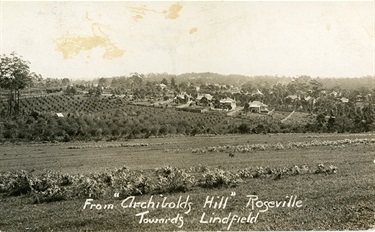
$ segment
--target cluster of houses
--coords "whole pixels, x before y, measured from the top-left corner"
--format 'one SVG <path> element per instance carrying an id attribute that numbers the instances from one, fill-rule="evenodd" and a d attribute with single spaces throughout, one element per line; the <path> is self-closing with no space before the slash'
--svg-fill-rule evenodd
<path id="1" fill-rule="evenodd" d="M 181 94 L 174 97 L 174 102 L 177 104 L 185 104 L 201 106 L 206 107 L 210 107 L 213 109 L 221 109 L 232 110 L 236 109 L 236 101 L 230 98 L 227 98 L 219 100 L 215 100 L 213 96 L 209 94 L 205 94 L 199 95 L 195 98 L 187 94 Z"/>
<path id="2" fill-rule="evenodd" d="M 173 100 L 176 104 L 189 106 L 193 105 L 205 107 L 209 107 L 214 110 L 235 110 L 237 107 L 236 102 L 235 100 L 228 97 L 220 100 L 216 100 L 212 95 L 208 94 L 201 94 L 199 95 L 195 98 L 187 94 L 182 94 L 175 96 Z M 258 113 L 267 113 L 269 112 L 268 107 L 269 106 L 259 101 L 254 101 L 249 103 L 249 109 L 248 107 L 249 112 Z"/>
<path id="3" fill-rule="evenodd" d="M 237 106 L 236 105 L 236 101 L 230 98 L 225 98 L 220 100 L 214 99 L 213 95 L 207 94 L 200 94 L 195 98 L 187 94 L 181 94 L 176 96 L 175 96 L 173 100 L 176 104 L 194 105 L 205 107 L 209 107 L 214 110 L 235 110 Z M 322 91 L 324 95 L 317 98 L 310 96 L 289 95 L 285 97 L 286 103 L 289 104 L 300 101 L 310 102 L 314 103 L 325 96 L 329 95 L 333 97 L 338 101 L 344 103 L 348 103 L 350 100 L 339 93 L 335 91 L 329 93 L 325 93 Z M 248 104 L 247 112 L 258 113 L 269 113 L 268 105 L 267 105 L 260 101 L 253 101 Z M 364 97 L 359 94 L 356 98 L 355 103 L 356 107 L 360 107 L 364 104 L 362 104 L 369 96 Z M 256 90 L 261 94 L 259 90 Z M 294 105 L 290 105 L 291 107 Z"/>
<path id="4" fill-rule="evenodd" d="M 303 100 L 307 102 L 309 101 L 313 101 L 313 103 L 318 100 L 322 98 L 323 97 L 319 97 L 315 98 L 310 96 L 304 96 L 306 97 L 294 95 L 289 95 L 284 99 L 291 101 L 289 102 L 293 102 Z M 363 102 L 368 102 L 372 101 L 370 100 L 372 96 L 371 94 L 368 94 L 364 96 L 360 95 L 355 96 L 355 100 L 351 100 L 357 105 L 363 105 Z M 339 93 L 335 91 L 334 91 L 328 94 L 336 99 L 336 101 L 344 103 L 348 103 L 351 101 L 347 98 L 342 96 L 341 93 Z M 320 91 L 323 93 L 325 93 L 325 91 Z"/>

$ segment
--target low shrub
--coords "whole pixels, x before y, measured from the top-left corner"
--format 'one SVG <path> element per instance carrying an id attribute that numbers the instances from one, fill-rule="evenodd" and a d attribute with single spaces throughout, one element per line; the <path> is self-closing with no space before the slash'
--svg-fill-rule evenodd
<path id="1" fill-rule="evenodd" d="M 156 192 L 161 193 L 170 192 L 168 193 L 175 192 L 185 192 L 189 190 L 195 185 L 196 181 L 195 182 L 195 177 L 189 174 L 184 170 L 173 167 L 167 166 L 168 167 L 164 167 L 156 169 L 156 173 L 158 177 L 158 181 L 156 185 Z"/>
<path id="2" fill-rule="evenodd" d="M 216 168 L 213 170 L 206 170 L 202 175 L 202 177 L 199 181 L 199 186 L 206 188 L 228 187 L 234 187 L 238 185 L 238 184 L 242 182 L 240 175 L 232 173 L 228 171 L 223 170 L 223 169 Z"/>
<path id="3" fill-rule="evenodd" d="M 314 168 L 310 168 L 306 165 L 274 168 L 268 167 L 262 167 L 248 168 L 235 171 L 227 171 L 220 168 L 210 169 L 209 167 L 200 165 L 187 170 L 168 166 L 145 172 L 141 171 L 132 171 L 124 167 L 99 173 L 94 173 L 86 175 L 80 174 L 71 175 L 58 172 L 47 171 L 39 175 L 34 174 L 23 170 L 19 171 L 0 173 L 0 194 L 7 196 L 12 196 L 27 195 L 32 197 L 34 203 L 48 202 L 79 198 L 107 198 L 112 197 L 114 193 L 120 193 L 121 197 L 133 196 L 143 194 L 186 192 L 195 187 L 208 188 L 235 187 L 247 179 L 258 178 L 271 178 L 275 180 L 289 176 L 293 176 L 311 174 L 337 174 L 337 167 L 330 165 L 319 164 Z"/>

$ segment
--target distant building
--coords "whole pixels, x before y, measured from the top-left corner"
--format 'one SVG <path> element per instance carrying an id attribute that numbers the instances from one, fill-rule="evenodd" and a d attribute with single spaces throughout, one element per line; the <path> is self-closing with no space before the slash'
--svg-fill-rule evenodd
<path id="1" fill-rule="evenodd" d="M 296 95 L 287 95 L 289 96 L 285 97 L 285 99 L 290 99 L 294 101 L 295 100 L 300 98 Z"/>
<path id="2" fill-rule="evenodd" d="M 263 102 L 258 101 L 254 101 L 249 103 L 249 111 L 252 112 L 256 113 L 260 113 L 265 112 L 263 113 L 268 113 L 269 109 L 268 111 L 268 105 L 261 103 Z"/>
<path id="3" fill-rule="evenodd" d="M 201 99 L 205 97 L 208 101 L 212 101 L 213 100 L 213 96 L 210 94 L 204 94 L 202 95 L 198 95 L 196 99 L 198 101 L 203 100 Z"/>
<path id="4" fill-rule="evenodd" d="M 226 98 L 221 100 L 220 101 L 220 105 L 221 107 L 219 108 L 234 110 L 236 107 L 236 101 L 230 98 Z"/>
<path id="5" fill-rule="evenodd" d="M 340 102 L 347 103 L 349 102 L 349 99 L 344 97 L 343 96 L 340 100 L 342 101 Z"/>
<path id="6" fill-rule="evenodd" d="M 54 116 L 58 118 L 64 118 L 64 115 L 61 113 L 55 113 L 55 115 Z"/>
<path id="7" fill-rule="evenodd" d="M 191 101 L 193 98 L 192 96 L 185 94 L 179 94 L 181 95 L 177 95 L 174 99 L 174 102 L 178 104 L 185 104 Z"/>
<path id="8" fill-rule="evenodd" d="M 167 85 L 166 85 L 162 83 L 163 84 L 159 84 L 159 87 L 163 90 L 167 88 Z"/>
<path id="9" fill-rule="evenodd" d="M 363 102 L 364 101 L 364 97 L 361 95 L 357 95 L 356 98 L 356 102 Z"/>
<path id="10" fill-rule="evenodd" d="M 206 106 L 210 105 L 213 100 L 213 96 L 209 94 L 204 94 L 202 95 L 198 95 L 196 99 L 195 100 L 195 101 L 197 105 Z"/>
<path id="11" fill-rule="evenodd" d="M 332 96 L 336 97 L 340 94 L 338 92 L 334 91 L 333 91 L 329 94 Z"/>

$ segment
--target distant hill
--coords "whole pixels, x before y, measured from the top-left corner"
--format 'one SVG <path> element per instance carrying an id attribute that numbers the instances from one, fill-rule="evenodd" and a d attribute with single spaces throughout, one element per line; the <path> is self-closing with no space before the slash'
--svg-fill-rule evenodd
<path id="1" fill-rule="evenodd" d="M 187 73 L 176 75 L 165 73 L 138 74 L 144 81 L 155 82 L 162 82 L 163 78 L 171 84 L 172 77 L 177 84 L 184 82 L 191 83 L 195 85 L 206 84 L 213 84 L 228 85 L 236 87 L 240 87 L 245 84 L 250 82 L 252 85 L 267 86 L 272 86 L 279 83 L 285 85 L 300 77 L 272 76 L 247 76 L 236 74 L 225 75 L 216 73 L 205 72 L 203 73 Z M 342 78 L 344 77 L 336 78 L 324 78 L 320 77 L 316 78 L 312 78 L 308 76 L 300 76 L 303 77 L 307 77 L 316 80 L 321 83 L 323 89 L 328 89 L 339 88 L 349 90 L 354 90 L 362 88 L 368 88 L 372 89 L 375 88 L 375 76 L 370 76 L 354 78 Z M 125 76 L 118 77 L 106 78 L 109 82 L 114 78 L 128 78 Z"/>

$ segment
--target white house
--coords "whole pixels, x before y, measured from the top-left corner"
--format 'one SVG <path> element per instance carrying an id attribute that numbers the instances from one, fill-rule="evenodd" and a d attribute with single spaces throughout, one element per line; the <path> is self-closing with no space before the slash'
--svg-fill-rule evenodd
<path id="1" fill-rule="evenodd" d="M 210 94 L 205 94 L 201 95 L 199 94 L 196 99 L 197 101 L 201 101 L 203 97 L 204 98 L 205 97 L 208 101 L 212 101 L 213 100 L 213 96 Z"/>
<path id="2" fill-rule="evenodd" d="M 254 101 L 249 103 L 249 108 L 250 112 L 260 113 L 262 112 L 266 112 L 270 111 L 268 109 L 268 105 L 261 103 L 263 102 L 258 101 Z"/>
<path id="3" fill-rule="evenodd" d="M 349 99 L 344 97 L 343 96 L 340 100 L 342 101 L 340 102 L 347 103 L 349 102 Z"/>
<path id="4" fill-rule="evenodd" d="M 65 116 L 61 113 L 55 113 L 55 115 L 54 116 L 58 118 L 62 118 Z"/>
<path id="5" fill-rule="evenodd" d="M 228 108 L 232 110 L 234 110 L 236 107 L 236 101 L 230 98 L 227 98 L 220 100 L 220 104 L 222 108 Z"/>

